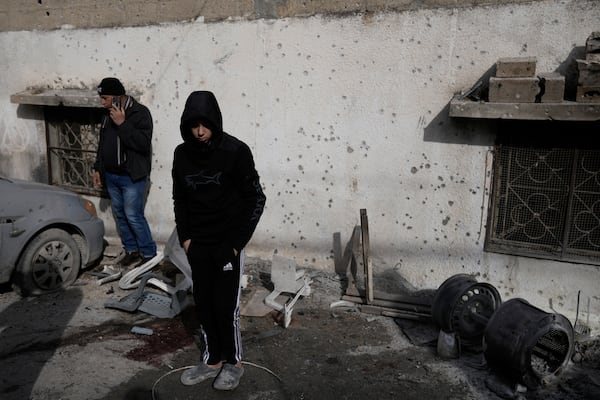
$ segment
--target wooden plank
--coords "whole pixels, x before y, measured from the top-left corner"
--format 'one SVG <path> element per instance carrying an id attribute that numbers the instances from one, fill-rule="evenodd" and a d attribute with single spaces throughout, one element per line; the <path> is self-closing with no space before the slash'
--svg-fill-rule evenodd
<path id="1" fill-rule="evenodd" d="M 493 103 L 478 101 L 466 100 L 458 96 L 451 100 L 449 108 L 449 116 L 467 118 L 523 120 L 546 120 L 569 121 L 600 121 L 600 104 L 596 103 L 586 103 L 569 101 L 565 101 L 558 103 Z"/>
<path id="2" fill-rule="evenodd" d="M 360 305 L 360 311 L 365 313 L 379 315 L 396 318 L 401 318 L 422 321 L 431 321 L 431 315 L 388 308 L 371 305 Z"/>
<path id="3" fill-rule="evenodd" d="M 429 305 L 417 304 L 409 302 L 398 302 L 374 298 L 370 305 L 388 308 L 398 310 L 414 312 L 426 314 L 431 314 L 431 306 Z M 342 300 L 349 301 L 358 304 L 364 304 L 364 301 L 362 297 L 357 296 L 343 295 Z"/>
<path id="4" fill-rule="evenodd" d="M 360 240 L 359 234 L 360 234 L 360 226 L 355 226 L 351 237 L 348 244 L 347 249 L 344 255 L 344 264 L 347 266 L 346 271 L 346 276 L 348 280 L 348 285 L 346 289 L 346 293 L 351 294 L 358 293 L 358 290 L 356 286 L 357 274 L 357 264 L 356 257 L 357 257 Z"/>
<path id="5" fill-rule="evenodd" d="M 361 225 L 362 236 L 363 256 L 363 261 L 365 273 L 365 284 L 366 298 L 367 304 L 371 304 L 374 298 L 373 293 L 373 277 L 371 260 L 370 255 L 370 244 L 367 213 L 366 209 L 360 209 Z"/>

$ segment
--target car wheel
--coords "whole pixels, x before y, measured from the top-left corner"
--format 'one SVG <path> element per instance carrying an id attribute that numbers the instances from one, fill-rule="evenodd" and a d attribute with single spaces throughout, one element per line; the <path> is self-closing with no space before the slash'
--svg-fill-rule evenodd
<path id="1" fill-rule="evenodd" d="M 67 287 L 73 283 L 79 274 L 81 259 L 80 251 L 74 239 L 66 232 L 60 229 L 50 229 L 40 233 L 29 243 L 20 259 L 13 281 L 15 289 L 23 296 L 32 295 L 37 295 L 56 291 Z"/>

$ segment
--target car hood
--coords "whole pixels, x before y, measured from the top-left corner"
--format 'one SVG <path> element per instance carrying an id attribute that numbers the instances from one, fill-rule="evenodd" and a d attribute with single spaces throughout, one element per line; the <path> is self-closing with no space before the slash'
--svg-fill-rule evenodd
<path id="1" fill-rule="evenodd" d="M 74 193 L 59 187 L 41 183 L 3 177 L 0 177 L 0 183 L 4 184 L 8 184 L 12 189 L 33 190 L 42 192 L 66 194 L 76 196 L 78 195 Z"/>

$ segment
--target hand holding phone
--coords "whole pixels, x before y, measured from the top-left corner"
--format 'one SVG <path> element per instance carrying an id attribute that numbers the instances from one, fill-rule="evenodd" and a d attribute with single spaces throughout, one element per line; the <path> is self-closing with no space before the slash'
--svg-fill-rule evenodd
<path id="1" fill-rule="evenodd" d="M 112 99 L 112 107 L 109 114 L 113 122 L 118 126 L 119 126 L 124 122 L 126 117 L 125 112 L 125 111 L 121 106 L 120 97 L 118 96 L 113 96 Z"/>
<path id="2" fill-rule="evenodd" d="M 121 108 L 120 98 L 117 96 L 113 96 L 112 98 L 112 102 L 113 106 L 114 106 L 119 109 Z"/>

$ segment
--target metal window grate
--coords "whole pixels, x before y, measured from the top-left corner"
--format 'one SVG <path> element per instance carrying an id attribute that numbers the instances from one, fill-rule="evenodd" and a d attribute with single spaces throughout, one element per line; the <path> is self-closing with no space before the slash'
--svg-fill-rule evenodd
<path id="1" fill-rule="evenodd" d="M 579 151 L 574 173 L 574 183 L 572 193 L 572 200 L 570 212 L 571 216 L 571 221 L 568 232 L 567 248 L 575 250 L 592 251 L 600 251 L 600 151 L 596 150 Z"/>
<path id="2" fill-rule="evenodd" d="M 98 110 L 81 108 L 57 108 L 53 107 L 46 110 L 47 135 L 49 171 L 51 184 L 64 187 L 79 193 L 98 195 L 102 193 L 98 190 L 93 188 L 92 175 L 98 141 L 101 114 Z"/>
<path id="3" fill-rule="evenodd" d="M 486 250 L 554 259 L 600 263 L 600 151 L 557 147 L 549 148 L 518 145 L 501 145 L 496 148 L 491 216 L 491 225 L 486 242 Z"/>

